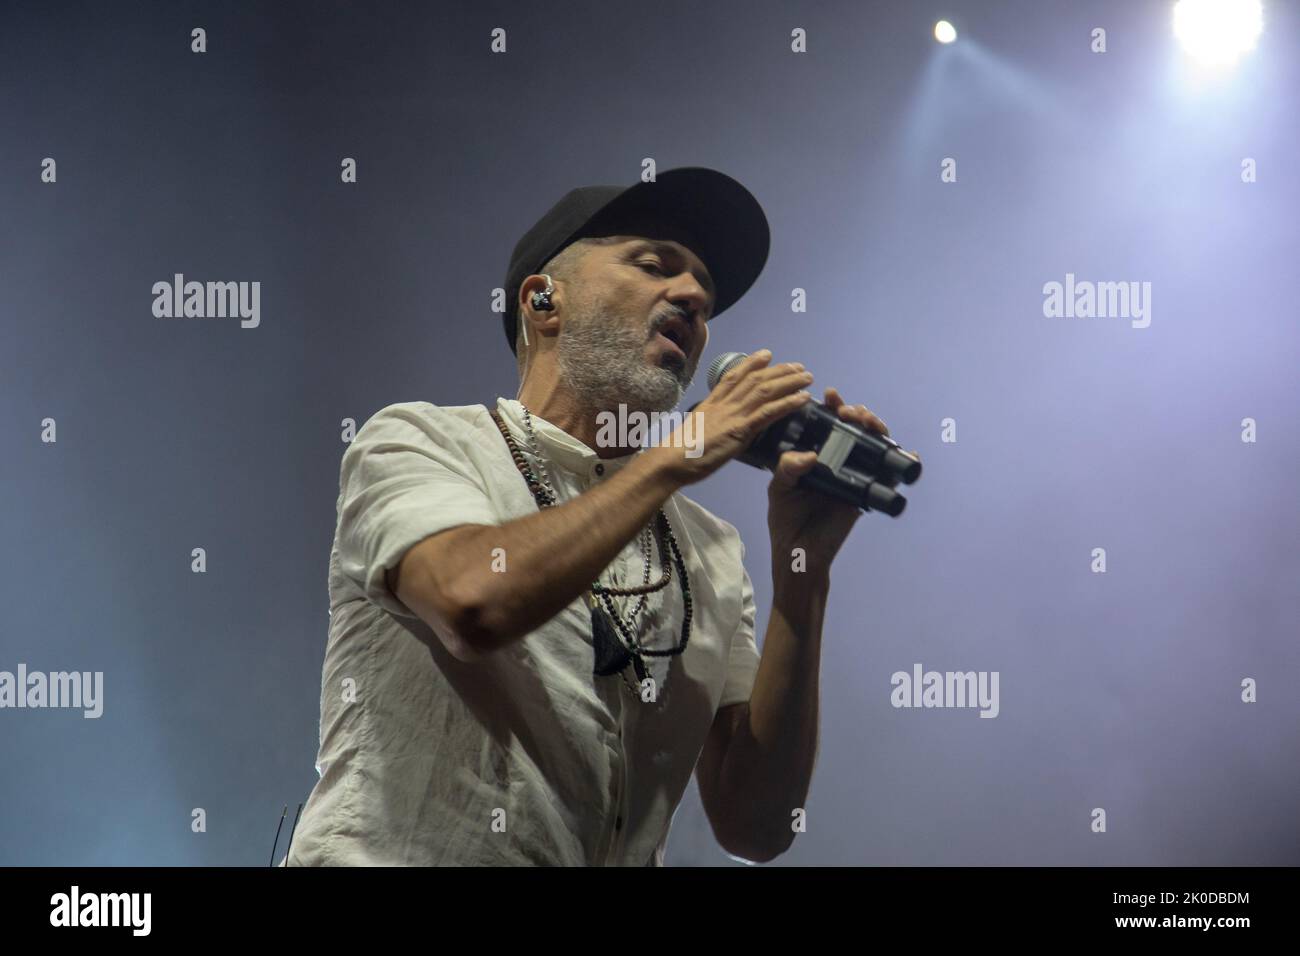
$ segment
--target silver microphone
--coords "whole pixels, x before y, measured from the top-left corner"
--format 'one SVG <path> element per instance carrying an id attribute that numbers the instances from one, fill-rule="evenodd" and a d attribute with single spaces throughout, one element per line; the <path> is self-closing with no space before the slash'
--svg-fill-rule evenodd
<path id="1" fill-rule="evenodd" d="M 733 352 L 727 352 L 716 357 L 710 364 L 707 371 L 707 381 L 710 391 L 714 388 L 723 375 L 733 367 L 741 362 L 747 357 L 747 353 Z"/>

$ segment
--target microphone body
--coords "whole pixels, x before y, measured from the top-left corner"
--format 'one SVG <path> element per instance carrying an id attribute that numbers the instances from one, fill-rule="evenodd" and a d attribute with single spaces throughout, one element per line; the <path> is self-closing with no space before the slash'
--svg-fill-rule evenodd
<path id="1" fill-rule="evenodd" d="M 905 452 L 896 441 L 841 419 L 837 413 L 821 402 L 809 401 L 795 411 L 765 428 L 736 459 L 755 467 L 774 471 L 782 454 L 788 451 L 816 451 L 817 461 L 811 470 L 800 478 L 798 484 L 867 510 L 877 510 L 897 518 L 906 506 L 906 499 L 894 489 L 900 481 L 908 485 L 920 478 L 921 462 Z M 729 369 L 747 357 L 745 353 L 726 353 L 713 361 L 708 371 L 708 383 L 711 390 Z"/>

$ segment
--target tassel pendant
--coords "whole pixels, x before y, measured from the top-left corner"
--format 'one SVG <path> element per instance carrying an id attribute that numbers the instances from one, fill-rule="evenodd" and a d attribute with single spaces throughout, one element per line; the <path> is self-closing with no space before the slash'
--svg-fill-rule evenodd
<path id="1" fill-rule="evenodd" d="M 638 654 L 633 657 L 633 665 L 638 684 L 642 684 L 648 679 L 649 674 L 643 658 Z"/>
<path id="2" fill-rule="evenodd" d="M 631 655 L 616 632 L 614 623 L 607 612 L 593 595 L 591 606 L 591 614 L 593 645 L 595 658 L 594 674 L 598 676 L 608 676 L 619 673 L 628 665 Z"/>

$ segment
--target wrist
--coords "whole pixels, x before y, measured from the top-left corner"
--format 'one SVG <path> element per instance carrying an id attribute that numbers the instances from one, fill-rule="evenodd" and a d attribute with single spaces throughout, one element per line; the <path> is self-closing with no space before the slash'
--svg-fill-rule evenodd
<path id="1" fill-rule="evenodd" d="M 643 451 L 628 468 L 636 470 L 658 495 L 665 499 L 685 485 L 685 471 L 680 460 L 680 454 L 674 456 L 674 449 L 662 446 L 650 446 Z"/>
<path id="2" fill-rule="evenodd" d="M 828 586 L 831 560 L 798 539 L 782 541 L 773 538 L 771 542 L 771 563 L 773 584 L 780 584 L 783 578 L 789 578 L 791 584 L 798 586 L 812 585 Z"/>
<path id="3" fill-rule="evenodd" d="M 672 494 L 688 483 L 686 470 L 683 457 L 679 449 L 662 445 L 654 445 L 645 449 L 634 464 L 641 466 L 650 481 L 667 496 Z"/>
<path id="4" fill-rule="evenodd" d="M 828 594 L 830 585 L 829 569 L 816 569 L 811 567 L 803 571 L 793 571 L 788 564 L 784 566 L 773 566 L 773 604 L 795 606 L 802 605 L 812 601 L 823 601 Z"/>

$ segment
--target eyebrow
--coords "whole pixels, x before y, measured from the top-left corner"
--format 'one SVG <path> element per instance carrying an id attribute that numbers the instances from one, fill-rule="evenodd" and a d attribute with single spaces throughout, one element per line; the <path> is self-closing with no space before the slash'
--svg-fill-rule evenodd
<path id="1" fill-rule="evenodd" d="M 675 248 L 662 241 L 644 239 L 636 241 L 629 253 L 630 257 L 645 251 L 652 251 L 665 258 L 674 260 L 680 263 L 685 261 L 685 257 Z M 703 270 L 692 272 L 710 295 L 710 313 L 716 302 L 716 290 L 710 276 Z"/>

